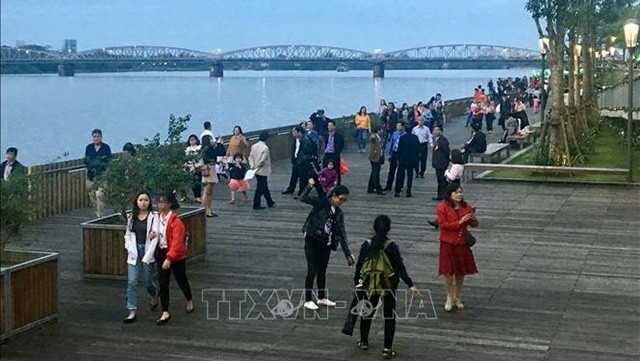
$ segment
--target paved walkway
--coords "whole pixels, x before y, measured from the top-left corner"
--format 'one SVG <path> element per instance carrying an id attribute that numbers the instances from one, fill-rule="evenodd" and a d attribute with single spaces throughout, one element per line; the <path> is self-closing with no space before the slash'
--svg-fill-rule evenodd
<path id="1" fill-rule="evenodd" d="M 411 276 L 424 294 L 423 301 L 403 302 L 399 311 L 419 318 L 398 320 L 395 344 L 401 360 L 637 360 L 640 356 L 640 192 L 639 188 L 478 182 L 464 185 L 466 198 L 477 206 L 480 228 L 474 233 L 480 242 L 473 249 L 481 274 L 469 277 L 464 294 L 466 310 L 449 313 L 443 312 L 444 292 L 437 275 L 438 234 L 424 222 L 434 215 L 435 178 L 431 168 L 425 179 L 416 179 L 412 198 L 370 195 L 365 193 L 369 167 L 364 155 L 352 151 L 345 154 L 353 172 L 343 179 L 353 192 L 344 209 L 352 251 L 371 233 L 372 221 L 377 214 L 388 213 L 393 221 L 391 237 L 398 242 Z M 382 346 L 382 320 L 374 321 L 369 352 L 356 350 L 357 333 L 352 339 L 340 333 L 345 309 L 322 309 L 321 318 L 305 319 L 302 309 L 287 318 L 247 320 L 276 305 L 270 291 L 243 293 L 228 292 L 229 299 L 246 302 L 220 308 L 219 319 L 215 319 L 217 289 L 289 290 L 302 288 L 306 269 L 300 231 L 309 207 L 281 194 L 288 178 L 289 166 L 287 161 L 277 163 L 270 184 L 278 207 L 254 212 L 249 205 L 227 205 L 227 190 L 217 189 L 215 197 L 219 218 L 209 220 L 207 259 L 187 268 L 196 299 L 196 311 L 186 316 L 178 287 L 172 282 L 172 320 L 165 328 L 153 324 L 158 315 L 141 308 L 137 324 L 123 326 L 125 282 L 84 280 L 81 275 L 81 234 L 79 223 L 90 218 L 88 209 L 48 218 L 27 230 L 17 248 L 60 251 L 60 313 L 58 322 L 17 337 L 2 346 L 2 360 L 152 360 L 182 359 L 197 360 L 379 360 Z M 353 268 L 347 267 L 340 253 L 332 256 L 327 277 L 331 297 L 338 301 L 349 301 Z M 446 132 L 453 144 L 461 144 L 467 133 L 460 118 L 447 125 Z M 244 320 L 230 319 L 229 314 L 243 313 Z M 300 293 L 292 292 L 293 303 L 297 305 Z"/>

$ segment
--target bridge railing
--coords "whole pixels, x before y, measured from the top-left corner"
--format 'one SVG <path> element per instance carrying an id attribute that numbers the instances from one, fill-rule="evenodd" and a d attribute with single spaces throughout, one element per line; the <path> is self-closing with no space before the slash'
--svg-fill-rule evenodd
<path id="1" fill-rule="evenodd" d="M 86 170 L 84 158 L 31 166 L 28 167 L 28 173 L 38 177 L 43 180 L 37 183 L 37 191 L 43 205 L 41 215 L 42 217 L 54 215 L 91 206 L 85 182 L 86 178 Z M 299 123 L 292 124 L 274 128 L 267 129 L 270 135 L 268 142 L 270 148 L 272 161 L 290 158 L 292 140 L 291 129 Z M 446 102 L 446 115 L 448 120 L 463 115 L 472 98 L 462 98 Z M 340 117 L 333 118 L 340 129 L 352 129 L 355 115 L 345 115 Z M 251 144 L 258 142 L 258 136 L 263 130 L 244 133 Z M 353 142 L 352 138 L 349 133 L 344 135 L 347 142 Z M 222 137 L 229 139 L 229 135 Z"/>

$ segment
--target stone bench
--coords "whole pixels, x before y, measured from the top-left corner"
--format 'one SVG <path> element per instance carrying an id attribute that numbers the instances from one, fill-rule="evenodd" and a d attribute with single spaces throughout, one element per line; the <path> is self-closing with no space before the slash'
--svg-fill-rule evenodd
<path id="1" fill-rule="evenodd" d="M 469 160 L 472 164 L 477 158 L 480 163 L 498 163 L 510 156 L 510 148 L 509 144 L 503 143 L 489 143 L 487 147 L 486 151 L 482 153 L 471 153 L 469 156 Z"/>
<path id="2" fill-rule="evenodd" d="M 471 163 L 469 163 L 464 165 L 463 180 L 468 180 L 473 179 L 476 173 L 491 170 L 499 170 L 520 171 L 532 173 L 551 174 L 555 175 L 560 174 L 599 174 L 620 175 L 624 175 L 628 174 L 628 170 L 623 168 L 606 168 L 584 167 L 571 167 L 549 166 L 526 165 L 510 164 Z"/>

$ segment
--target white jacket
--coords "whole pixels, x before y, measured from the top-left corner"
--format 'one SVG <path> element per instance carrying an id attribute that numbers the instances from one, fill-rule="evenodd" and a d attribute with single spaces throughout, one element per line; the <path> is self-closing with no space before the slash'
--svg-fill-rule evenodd
<path id="1" fill-rule="evenodd" d="M 156 237 L 152 240 L 148 237 L 152 230 L 158 233 L 159 227 L 159 222 L 158 213 L 152 210 L 147 217 L 147 236 L 145 242 L 145 253 L 142 259 L 142 262 L 148 264 L 155 262 L 154 254 L 158 241 L 158 237 Z M 132 213 L 128 217 L 127 228 L 124 237 L 124 246 L 128 253 L 127 259 L 127 263 L 135 266 L 137 263 L 138 257 L 136 233 L 131 231 L 132 223 Z"/>

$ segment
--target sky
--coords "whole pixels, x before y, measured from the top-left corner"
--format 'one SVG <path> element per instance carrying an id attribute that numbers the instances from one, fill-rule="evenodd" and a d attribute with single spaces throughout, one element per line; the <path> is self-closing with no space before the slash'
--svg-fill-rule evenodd
<path id="1" fill-rule="evenodd" d="M 0 43 L 14 47 L 19 40 L 28 44 L 49 45 L 59 50 L 66 39 L 78 39 L 78 51 L 113 46 L 138 45 L 154 45 L 178 47 L 210 52 L 227 51 L 271 45 L 325 45 L 372 52 L 377 48 L 384 52 L 433 45 L 458 44 L 483 44 L 519 47 L 535 50 L 538 46 L 536 28 L 531 16 L 524 9 L 524 0 L 316 0 L 40 0 L 1 0 L 0 5 Z"/>

